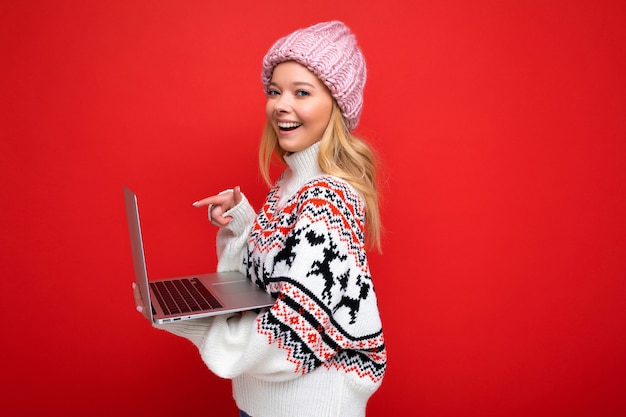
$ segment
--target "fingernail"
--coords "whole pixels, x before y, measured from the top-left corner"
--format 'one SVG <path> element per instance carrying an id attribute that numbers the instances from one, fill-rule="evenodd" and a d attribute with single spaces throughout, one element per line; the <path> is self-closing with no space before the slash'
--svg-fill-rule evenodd
<path id="1" fill-rule="evenodd" d="M 141 306 L 137 306 L 136 308 L 138 312 L 141 312 L 139 313 L 143 312 L 143 308 Z"/>
<path id="2" fill-rule="evenodd" d="M 192 206 L 196 207 L 197 206 L 199 202 L 197 201 L 193 203 L 192 202 Z"/>
<path id="3" fill-rule="evenodd" d="M 134 282 L 132 282 L 132 288 L 135 289 L 136 287 L 136 283 Z"/>

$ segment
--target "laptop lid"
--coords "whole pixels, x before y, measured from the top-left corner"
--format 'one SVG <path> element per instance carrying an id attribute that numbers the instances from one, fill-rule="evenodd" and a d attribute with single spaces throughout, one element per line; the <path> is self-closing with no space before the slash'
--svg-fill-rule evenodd
<path id="1" fill-rule="evenodd" d="M 154 322 L 154 315 L 151 307 L 149 287 L 141 230 L 139 218 L 137 199 L 135 193 L 126 186 L 124 186 L 124 196 L 127 221 L 131 247 L 132 259 L 136 282 L 143 302 L 148 311 L 150 321 Z"/>

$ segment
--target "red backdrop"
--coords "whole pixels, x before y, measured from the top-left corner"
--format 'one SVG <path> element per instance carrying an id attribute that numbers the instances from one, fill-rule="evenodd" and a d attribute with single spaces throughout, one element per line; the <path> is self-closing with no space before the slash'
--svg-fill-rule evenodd
<path id="1" fill-rule="evenodd" d="M 619 1 L 398 1 L 375 2 L 322 0 L 315 3 L 172 1 L 5 1 L 0 9 L 1 72 L 0 215 L 0 264 L 3 323 L 1 413 L 8 416 L 69 415 L 111 416 L 119 413 L 158 416 L 194 412 L 203 415 L 236 415 L 229 383 L 210 374 L 189 342 L 151 328 L 134 309 L 131 291 L 132 270 L 121 188 L 127 183 L 139 194 L 150 274 L 154 277 L 211 270 L 215 267 L 214 230 L 191 202 L 238 183 L 257 207 L 266 191 L 257 173 L 256 152 L 264 117 L 264 98 L 259 79 L 261 58 L 273 40 L 299 27 L 338 17 L 355 30 L 370 67 L 363 118 L 357 132 L 378 147 L 385 167 L 381 175 L 385 225 L 384 254 L 370 256 L 389 348 L 389 369 L 382 387 L 369 404 L 369 415 L 454 416 L 625 416 L 626 344 L 626 122 L 626 3 Z M 172 376 L 181 386 L 163 394 L 157 386 Z"/>

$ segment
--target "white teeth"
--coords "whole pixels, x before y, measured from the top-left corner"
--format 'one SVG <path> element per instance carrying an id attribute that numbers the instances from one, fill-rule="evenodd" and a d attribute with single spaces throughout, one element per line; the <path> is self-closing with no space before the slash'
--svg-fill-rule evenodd
<path id="1" fill-rule="evenodd" d="M 286 129 L 294 128 L 298 127 L 303 123 L 289 122 L 278 122 L 277 124 L 279 128 Z"/>

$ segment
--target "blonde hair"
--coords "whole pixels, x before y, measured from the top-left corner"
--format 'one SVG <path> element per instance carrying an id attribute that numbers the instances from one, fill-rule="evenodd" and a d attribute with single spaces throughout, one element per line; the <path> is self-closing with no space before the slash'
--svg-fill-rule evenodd
<path id="1" fill-rule="evenodd" d="M 325 173 L 345 180 L 361 194 L 365 201 L 366 213 L 366 241 L 368 247 L 381 251 L 381 236 L 382 226 L 380 216 L 376 176 L 376 156 L 370 146 L 360 139 L 349 132 L 337 103 L 333 99 L 333 106 L 329 123 L 324 132 L 320 141 L 320 149 L 318 157 L 318 164 Z M 270 168 L 273 162 L 285 163 L 284 157 L 286 153 L 280 146 L 274 129 L 268 119 L 263 132 L 259 152 L 259 165 L 262 176 L 266 183 L 271 187 Z"/>

